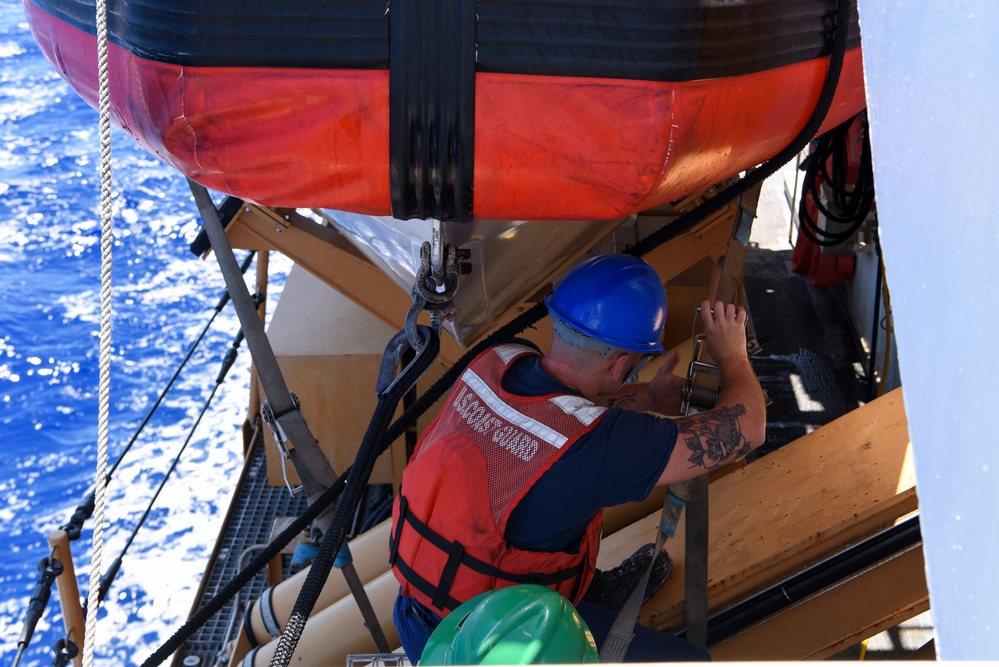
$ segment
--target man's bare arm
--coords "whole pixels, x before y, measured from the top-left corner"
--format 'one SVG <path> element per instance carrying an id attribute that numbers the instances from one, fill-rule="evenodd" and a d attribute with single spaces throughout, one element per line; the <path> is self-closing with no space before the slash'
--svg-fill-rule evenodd
<path id="1" fill-rule="evenodd" d="M 667 484 L 692 478 L 721 466 L 745 455 L 765 442 L 766 422 L 766 411 L 763 393 L 746 353 L 744 328 L 745 311 L 728 305 L 727 315 L 721 311 L 718 316 L 705 316 L 706 325 L 709 329 L 709 350 L 716 358 L 721 378 L 721 392 L 713 409 L 694 415 L 677 419 L 678 435 L 674 451 L 668 464 L 660 477 L 659 484 Z M 715 304 L 715 310 L 727 308 L 721 304 Z"/>

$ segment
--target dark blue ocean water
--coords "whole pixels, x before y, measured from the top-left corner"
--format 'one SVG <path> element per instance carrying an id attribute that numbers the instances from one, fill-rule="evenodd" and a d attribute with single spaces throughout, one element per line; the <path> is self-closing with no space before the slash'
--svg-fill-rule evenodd
<path id="1" fill-rule="evenodd" d="M 46 534 L 64 524 L 95 480 L 98 416 L 100 250 L 98 117 L 54 71 L 34 44 L 19 0 L 0 0 L 0 435 L 0 636 L 0 664 L 12 662 L 39 560 L 47 555 Z M 115 208 L 113 262 L 113 343 L 110 442 L 114 462 L 208 319 L 224 285 L 214 260 L 195 257 L 188 248 L 200 225 L 184 178 L 143 151 L 131 138 L 115 128 L 112 141 Z M 139 536 L 126 554 L 123 567 L 100 614 L 96 635 L 98 664 L 138 664 L 185 620 L 241 462 L 238 426 L 246 415 L 248 353 L 246 349 L 202 422 Z M 104 567 L 119 553 L 192 425 L 215 380 L 221 360 L 238 327 L 230 306 L 218 319 L 181 378 L 116 473 L 109 486 Z M 21 665 L 50 665 L 52 644 L 64 634 L 56 592 Z M 89 585 L 91 522 L 73 545 L 81 596 Z"/>

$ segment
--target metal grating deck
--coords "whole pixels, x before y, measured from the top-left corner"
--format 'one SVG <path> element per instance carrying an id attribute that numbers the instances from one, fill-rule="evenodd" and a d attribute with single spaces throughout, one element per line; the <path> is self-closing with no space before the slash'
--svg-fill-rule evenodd
<path id="1" fill-rule="evenodd" d="M 276 517 L 299 516 L 307 507 L 307 499 L 302 496 L 292 498 L 286 488 L 269 486 L 263 445 L 262 441 L 252 450 L 242 485 L 236 490 L 231 515 L 219 544 L 216 557 L 207 573 L 202 596 L 195 604 L 199 607 L 225 586 L 253 556 L 252 552 L 247 554 L 240 564 L 240 557 L 247 549 L 268 543 Z M 226 641 L 236 637 L 248 602 L 259 597 L 266 586 L 266 568 L 258 573 L 242 591 L 188 640 L 175 656 L 173 664 L 188 667 L 223 665 L 229 663 L 224 651 Z"/>

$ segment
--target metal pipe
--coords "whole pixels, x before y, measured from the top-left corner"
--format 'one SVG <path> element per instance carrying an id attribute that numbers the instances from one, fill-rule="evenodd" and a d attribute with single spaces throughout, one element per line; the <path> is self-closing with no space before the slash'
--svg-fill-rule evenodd
<path id="1" fill-rule="evenodd" d="M 361 583 L 366 585 L 389 570 L 388 553 L 392 521 L 388 519 L 377 526 L 357 537 L 349 543 L 355 559 L 357 574 Z M 279 631 L 283 630 L 309 572 L 306 568 L 274 586 L 263 594 L 270 594 L 272 611 Z M 336 573 L 332 573 L 327 579 L 314 607 L 313 614 L 317 613 L 350 595 L 350 590 L 344 577 Z M 259 598 L 250 604 L 247 613 L 253 636 L 261 641 L 272 636 L 265 622 Z"/>

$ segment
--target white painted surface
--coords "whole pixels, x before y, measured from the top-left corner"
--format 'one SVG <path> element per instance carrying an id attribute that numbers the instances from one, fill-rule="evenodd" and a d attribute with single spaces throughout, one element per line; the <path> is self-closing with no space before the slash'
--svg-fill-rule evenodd
<path id="1" fill-rule="evenodd" d="M 993 659 L 999 657 L 999 371 L 999 267 L 999 217 L 995 201 L 999 190 L 999 41 L 999 3 L 990 0 L 859 0 L 878 204 L 885 263 L 890 276 L 904 394 L 914 448 L 922 526 L 938 655 L 942 660 Z"/>

